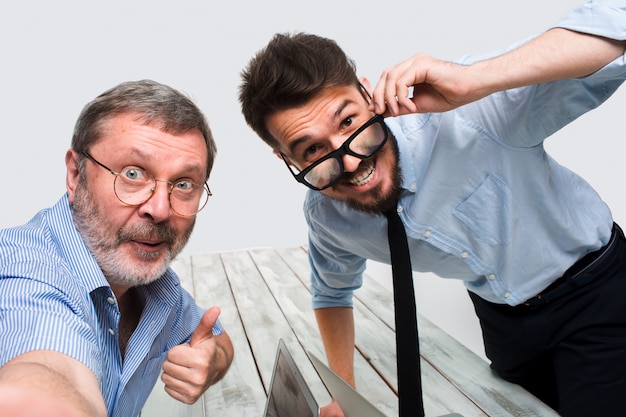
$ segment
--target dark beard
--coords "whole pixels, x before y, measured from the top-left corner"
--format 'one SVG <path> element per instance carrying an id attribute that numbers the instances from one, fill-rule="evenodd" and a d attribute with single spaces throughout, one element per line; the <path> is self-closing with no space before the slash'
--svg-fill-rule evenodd
<path id="1" fill-rule="evenodd" d="M 402 193 L 401 182 L 402 180 L 400 168 L 396 165 L 393 174 L 393 183 L 392 188 L 387 195 L 382 195 L 380 189 L 375 189 L 371 191 L 375 196 L 375 201 L 371 204 L 364 204 L 357 200 L 348 199 L 343 201 L 346 205 L 355 210 L 371 214 L 378 214 L 383 213 L 392 208 L 395 207 Z"/>
<path id="2" fill-rule="evenodd" d="M 395 207 L 402 193 L 402 175 L 399 163 L 399 153 L 397 144 L 394 137 L 389 137 L 390 150 L 394 156 L 396 162 L 392 175 L 392 188 L 387 195 L 382 195 L 382 192 L 379 186 L 369 192 L 374 196 L 374 203 L 370 204 L 364 204 L 357 200 L 347 199 L 342 201 L 349 207 L 355 210 L 371 214 L 378 214 L 383 213 L 392 208 Z"/>

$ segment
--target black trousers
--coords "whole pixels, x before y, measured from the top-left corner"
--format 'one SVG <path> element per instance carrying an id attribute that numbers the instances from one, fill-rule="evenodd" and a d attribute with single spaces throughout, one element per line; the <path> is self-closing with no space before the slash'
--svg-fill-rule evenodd
<path id="1" fill-rule="evenodd" d="M 561 286 L 551 293 L 559 295 L 555 297 L 548 296 L 549 301 L 531 305 L 510 306 L 491 303 L 469 292 L 482 328 L 486 354 L 491 361 L 491 368 L 504 379 L 520 385 L 532 393 L 565 417 L 626 416 L 626 242 L 620 229 L 616 226 L 616 245 L 609 255 L 595 263 L 592 255 L 582 259 L 588 265 L 576 263 L 569 271 L 590 273 L 591 279 L 586 279 L 582 285 L 572 285 L 565 292 Z M 567 285 L 567 280 L 562 278 L 559 285 Z"/>

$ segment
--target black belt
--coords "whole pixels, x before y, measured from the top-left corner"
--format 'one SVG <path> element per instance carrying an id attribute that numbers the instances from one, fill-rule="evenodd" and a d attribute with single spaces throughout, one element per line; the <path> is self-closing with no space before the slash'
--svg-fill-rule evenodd
<path id="1" fill-rule="evenodd" d="M 548 303 L 574 290 L 591 282 L 594 278 L 593 271 L 605 260 L 609 258 L 617 244 L 618 238 L 625 236 L 618 225 L 614 223 L 610 240 L 605 246 L 594 252 L 587 254 L 566 271 L 562 276 L 556 280 L 542 292 L 524 302 L 523 305 L 528 306 L 535 306 Z"/>

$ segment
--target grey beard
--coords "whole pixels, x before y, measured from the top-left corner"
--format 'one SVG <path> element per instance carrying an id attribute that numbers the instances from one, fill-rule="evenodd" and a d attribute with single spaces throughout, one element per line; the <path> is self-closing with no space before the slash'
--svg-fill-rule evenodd
<path id="1" fill-rule="evenodd" d="M 72 207 L 75 226 L 110 284 L 128 287 L 143 285 L 153 282 L 162 276 L 166 271 L 170 263 L 180 252 L 189 240 L 193 227 L 193 223 L 178 240 L 177 233 L 167 224 L 152 224 L 146 223 L 118 230 L 113 238 L 106 226 L 105 218 L 99 210 L 92 195 L 83 182 L 79 182 Z M 163 254 L 160 253 L 146 252 L 138 252 L 139 257 L 148 261 L 144 264 L 138 264 L 129 265 L 127 260 L 119 250 L 120 245 L 135 238 L 149 238 L 147 237 L 163 240 L 168 246 L 167 254 L 159 264 L 150 263 Z"/>

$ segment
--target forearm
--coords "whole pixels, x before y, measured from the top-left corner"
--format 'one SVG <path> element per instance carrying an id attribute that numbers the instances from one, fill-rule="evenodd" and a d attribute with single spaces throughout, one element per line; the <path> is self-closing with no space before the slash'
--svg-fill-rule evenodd
<path id="1" fill-rule="evenodd" d="M 598 9 L 582 7 L 561 22 L 561 26 L 550 30 L 517 48 L 495 57 L 464 65 L 455 64 L 419 54 L 384 71 L 373 91 L 371 109 L 379 114 L 395 116 L 405 114 L 449 111 L 497 92 L 530 85 L 586 76 L 595 72 L 624 54 L 626 44 L 625 37 L 623 9 L 598 6 Z M 603 35 L 593 35 L 588 33 L 598 33 Z"/>
<path id="2" fill-rule="evenodd" d="M 548 31 L 536 38 L 514 50 L 492 59 L 475 63 L 468 68 L 477 84 L 474 91 L 480 91 L 479 96 L 485 96 L 494 92 L 529 85 L 571 78 L 583 77 L 592 73 L 624 54 L 625 42 L 572 31 L 560 28 L 556 28 Z"/>
<path id="3" fill-rule="evenodd" d="M 354 370 L 354 321 L 352 308 L 348 307 L 331 307 L 316 309 L 315 312 L 316 318 L 330 367 L 347 382 L 353 386 L 355 385 Z"/>
<path id="4" fill-rule="evenodd" d="M 25 354 L 5 364 L 0 370 L 0 392 L 14 391 L 14 396 L 0 396 L 0 410 L 20 403 L 24 410 L 35 410 L 46 408 L 49 415 L 63 415 L 62 411 L 68 411 L 72 416 L 97 417 L 105 417 L 107 413 L 97 380 L 87 367 L 75 360 L 59 353 L 43 351 L 37 351 Z"/>

